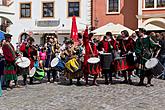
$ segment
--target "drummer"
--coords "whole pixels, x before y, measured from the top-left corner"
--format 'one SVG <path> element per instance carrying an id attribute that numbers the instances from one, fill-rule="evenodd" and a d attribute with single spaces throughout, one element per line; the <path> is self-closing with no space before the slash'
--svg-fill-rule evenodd
<path id="1" fill-rule="evenodd" d="M 14 80 L 15 84 L 16 87 L 20 87 L 17 85 L 17 77 L 15 63 L 16 56 L 14 47 L 13 46 L 10 42 L 11 42 L 11 39 L 12 35 L 8 34 L 3 35 L 5 36 L 5 38 L 6 42 L 3 44 L 2 48 L 6 63 L 5 62 L 4 73 L 4 77 L 6 82 L 7 90 L 13 89 L 12 88 L 11 81 Z"/>
<path id="2" fill-rule="evenodd" d="M 146 71 L 144 66 L 146 61 L 152 57 L 152 54 L 151 49 L 157 47 L 159 48 L 161 46 L 159 45 L 153 41 L 150 37 L 146 35 L 146 30 L 143 28 L 139 28 L 138 35 L 138 39 L 136 41 L 135 50 L 136 56 L 137 54 L 137 59 L 138 65 L 137 74 L 139 74 L 140 80 L 139 84 L 137 85 L 141 86 L 144 85 L 144 78 L 147 77 L 147 85 L 146 85 L 147 87 L 152 86 L 154 85 L 151 84 L 151 80 L 153 76 L 150 72 Z"/>
<path id="3" fill-rule="evenodd" d="M 129 40 L 129 34 L 127 30 L 123 30 L 121 33 L 121 37 L 120 35 L 117 39 L 119 41 L 119 45 L 118 45 L 120 52 L 120 56 L 123 57 L 127 57 L 125 56 L 129 53 L 127 52 L 133 51 L 134 47 L 133 49 L 134 45 L 130 42 L 128 41 L 132 41 L 133 43 L 133 39 Z M 123 83 L 127 83 L 132 84 L 131 76 L 132 74 L 131 73 L 133 72 L 129 71 L 127 75 L 127 71 L 125 70 L 123 70 L 122 73 L 123 77 L 124 75 L 124 79 Z M 128 67 L 127 62 L 127 61 L 126 59 L 124 62 L 126 65 L 124 65 Z M 125 69 L 127 69 L 126 67 Z M 133 47 L 130 47 L 131 46 Z"/>
<path id="4" fill-rule="evenodd" d="M 47 37 L 47 43 L 45 44 L 46 50 L 47 58 L 45 62 L 45 68 L 44 68 L 47 73 L 48 82 L 46 83 L 50 83 L 51 81 L 51 76 L 50 76 L 52 72 L 53 82 L 54 84 L 57 76 L 57 71 L 53 70 L 52 69 L 50 65 L 51 65 L 51 61 L 52 61 L 54 57 L 55 59 L 55 55 L 57 48 L 56 50 L 55 44 L 56 46 L 54 39 L 56 39 L 52 36 L 48 36 L 50 37 Z"/>
<path id="5" fill-rule="evenodd" d="M 111 53 L 112 55 L 112 59 L 108 59 L 106 59 L 110 61 L 111 60 L 113 61 L 113 55 L 114 57 L 113 53 L 116 49 L 116 44 L 115 46 L 116 42 L 113 38 L 112 35 L 112 33 L 110 32 L 106 32 L 106 36 L 104 36 L 103 40 L 99 42 L 99 43 L 98 47 L 99 51 L 103 51 L 105 53 Z M 105 76 L 105 84 L 109 84 L 110 81 L 111 85 L 113 83 L 112 80 L 112 75 L 113 69 L 112 71 L 113 68 L 111 68 L 111 70 L 109 65 L 109 69 L 102 69 L 102 74 L 106 75 Z M 109 82 L 108 79 L 108 75 L 109 77 Z M 112 65 L 110 66 L 112 67 Z"/>
<path id="6" fill-rule="evenodd" d="M 23 81 L 24 85 L 28 84 L 27 83 L 27 76 L 29 73 L 29 69 L 32 69 L 34 66 L 35 58 L 36 60 L 37 56 L 36 50 L 33 45 L 34 41 L 35 40 L 31 37 L 29 37 L 21 44 L 20 49 L 20 50 L 23 54 L 23 57 L 25 57 L 29 58 L 30 62 L 31 60 L 30 67 L 28 67 L 24 69 L 22 69 Z M 34 78 L 30 77 L 30 84 L 33 84 L 33 79 Z"/>
<path id="7" fill-rule="evenodd" d="M 63 57 L 63 60 L 65 56 L 65 61 L 66 63 L 71 60 L 73 59 L 77 59 L 73 61 L 75 61 L 75 64 L 78 64 L 78 66 L 76 65 L 71 65 L 76 67 L 74 68 L 80 68 L 78 67 L 79 65 L 78 61 L 77 63 L 78 57 L 76 50 L 76 46 L 75 48 L 74 43 L 72 40 L 67 40 L 65 44 L 66 44 L 66 46 L 65 50 L 61 53 L 61 57 Z M 77 79 L 77 85 L 80 86 L 81 85 L 80 80 L 81 77 L 83 76 L 81 71 L 78 71 L 74 73 L 71 72 L 70 69 L 72 70 L 72 68 L 68 67 L 65 65 L 66 66 L 65 71 L 65 75 L 69 80 L 70 81 L 69 85 L 70 85 L 74 84 L 72 83 L 72 79 Z"/>
<path id="8" fill-rule="evenodd" d="M 96 68 L 92 67 L 91 66 L 87 61 L 89 58 L 93 57 L 97 57 L 98 55 L 98 51 L 96 47 L 96 46 L 92 41 L 93 34 L 91 32 L 88 36 L 88 29 L 86 29 L 83 36 L 83 42 L 85 46 L 85 53 L 84 57 L 83 70 L 84 76 L 86 80 L 86 85 L 88 85 L 88 75 L 90 74 L 94 76 L 93 82 L 92 85 L 94 85 L 98 86 L 97 82 L 96 81 L 98 76 L 100 72 L 100 68 Z M 91 74 L 90 69 L 92 69 L 92 73 Z"/>

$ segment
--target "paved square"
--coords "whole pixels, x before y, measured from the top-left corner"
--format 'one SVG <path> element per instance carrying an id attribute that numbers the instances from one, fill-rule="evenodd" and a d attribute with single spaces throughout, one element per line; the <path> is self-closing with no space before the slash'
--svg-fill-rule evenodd
<path id="1" fill-rule="evenodd" d="M 69 86 L 61 84 L 55 84 L 51 83 L 51 84 L 44 83 L 32 85 L 27 85 L 26 87 L 20 88 L 15 88 L 11 91 L 4 91 L 3 93 L 3 97 L 0 97 L 0 110 L 164 110 L 165 100 L 165 80 L 153 79 L 153 82 L 154 86 L 152 87 L 144 87 L 146 86 L 141 87 L 132 85 L 122 84 L 117 83 L 117 84 L 112 85 L 108 85 L 100 84 L 100 86 L 91 86 L 87 87 L 83 86 L 74 86 L 76 85 Z M 136 78 L 135 77 L 134 81 L 138 81 L 140 79 Z M 103 82 L 102 79 L 98 79 L 102 81 L 99 82 Z"/>

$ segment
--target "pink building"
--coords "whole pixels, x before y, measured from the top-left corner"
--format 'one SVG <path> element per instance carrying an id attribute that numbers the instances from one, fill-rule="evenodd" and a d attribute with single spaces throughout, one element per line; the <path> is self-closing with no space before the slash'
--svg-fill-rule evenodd
<path id="1" fill-rule="evenodd" d="M 165 29 L 165 6 L 165 0 L 93 0 L 92 3 L 92 29 L 94 29 L 102 26 L 109 23 L 113 23 L 117 24 L 118 23 L 127 27 L 133 30 L 135 30 L 140 27 L 144 27 L 149 24 L 155 25 L 157 26 Z"/>
<path id="2" fill-rule="evenodd" d="M 138 25 L 138 18 L 137 20 L 136 16 L 138 13 L 138 0 L 93 0 L 92 3 L 93 4 L 92 11 L 92 26 L 93 28 L 97 28 L 104 25 L 109 23 L 111 22 L 116 24 L 118 23 L 123 25 L 133 30 L 137 29 Z"/>

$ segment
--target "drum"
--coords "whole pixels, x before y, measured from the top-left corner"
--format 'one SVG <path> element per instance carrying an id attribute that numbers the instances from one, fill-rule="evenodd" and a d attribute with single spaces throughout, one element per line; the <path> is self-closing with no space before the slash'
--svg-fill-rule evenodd
<path id="1" fill-rule="evenodd" d="M 34 67 L 30 70 L 29 75 L 29 77 L 33 77 L 36 71 L 36 68 Z"/>
<path id="2" fill-rule="evenodd" d="M 128 65 L 134 65 L 135 63 L 135 61 L 133 53 L 128 53 L 126 56 L 126 60 Z"/>
<path id="3" fill-rule="evenodd" d="M 110 69 L 111 64 L 113 60 L 112 54 L 110 53 L 101 53 L 100 56 L 101 65 L 102 69 Z"/>
<path id="4" fill-rule="evenodd" d="M 135 53 L 128 53 L 126 56 L 127 66 L 128 64 L 128 70 L 132 70 L 136 68 L 135 64 L 136 66 L 136 58 L 134 54 Z"/>
<path id="5" fill-rule="evenodd" d="M 71 73 L 74 73 L 80 70 L 80 66 L 76 59 L 77 58 L 73 58 L 67 62 L 66 62 L 65 66 L 67 70 L 68 69 Z"/>
<path id="6" fill-rule="evenodd" d="M 38 80 L 42 80 L 45 76 L 45 74 L 44 70 L 39 68 L 33 67 L 30 71 L 29 75 L 31 76 L 29 77 L 32 77 Z"/>
<path id="7" fill-rule="evenodd" d="M 129 69 L 128 68 L 127 62 L 126 61 L 126 57 L 117 57 L 117 59 L 116 57 L 114 61 L 115 65 L 114 63 L 115 69 L 115 71 L 121 71 Z"/>
<path id="8" fill-rule="evenodd" d="M 28 58 L 24 57 L 19 57 L 16 61 L 16 63 L 19 67 L 24 68 L 26 68 L 30 66 L 30 60 Z"/>
<path id="9" fill-rule="evenodd" d="M 152 58 L 146 61 L 148 62 L 145 63 L 145 67 L 155 76 L 158 76 L 162 74 L 165 68 L 164 67 L 159 61 L 157 58 Z"/>
<path id="10" fill-rule="evenodd" d="M 51 67 L 56 70 L 60 71 L 64 70 L 65 66 L 64 62 L 59 58 L 55 57 L 57 58 L 54 58 L 51 62 Z"/>
<path id="11" fill-rule="evenodd" d="M 87 62 L 88 62 L 87 65 L 88 68 L 87 69 L 89 73 L 89 74 L 94 75 L 96 75 L 100 73 L 100 59 L 96 57 L 92 57 L 88 59 Z"/>

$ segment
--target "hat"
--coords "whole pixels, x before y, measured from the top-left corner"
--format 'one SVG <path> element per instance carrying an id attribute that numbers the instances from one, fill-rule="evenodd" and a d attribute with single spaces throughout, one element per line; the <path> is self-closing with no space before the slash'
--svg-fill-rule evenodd
<path id="1" fill-rule="evenodd" d="M 4 34 L 5 38 L 10 37 L 12 37 L 12 35 L 7 33 L 8 34 Z"/>

